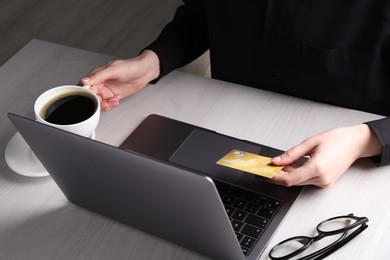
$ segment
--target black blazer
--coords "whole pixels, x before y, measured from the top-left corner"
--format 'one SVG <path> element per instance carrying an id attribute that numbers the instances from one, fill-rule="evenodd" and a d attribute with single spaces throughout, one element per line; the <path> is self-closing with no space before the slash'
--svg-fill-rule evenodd
<path id="1" fill-rule="evenodd" d="M 212 77 L 218 79 L 336 105 L 388 116 L 390 115 L 390 0 L 355 0 L 351 1 L 339 0 L 210 0 L 187 0 L 176 12 L 173 21 L 166 26 L 158 38 L 147 48 L 154 50 L 160 58 L 162 76 L 169 72 L 190 62 L 209 49 Z M 380 164 L 390 163 L 390 119 L 385 119 L 367 123 L 375 131 L 382 145 L 382 156 Z"/>

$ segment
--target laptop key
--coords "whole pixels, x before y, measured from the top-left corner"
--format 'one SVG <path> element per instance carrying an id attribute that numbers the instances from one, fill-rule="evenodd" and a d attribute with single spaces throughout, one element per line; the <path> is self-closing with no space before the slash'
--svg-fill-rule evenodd
<path id="1" fill-rule="evenodd" d="M 258 215 L 265 218 L 270 219 L 271 219 L 275 212 L 276 211 L 265 207 L 261 207 L 257 214 Z"/>
<path id="2" fill-rule="evenodd" d="M 260 207 L 259 205 L 251 203 L 249 203 L 249 204 L 246 208 L 245 210 L 250 213 L 255 214 Z"/>
<path id="3" fill-rule="evenodd" d="M 246 224 L 243 228 L 241 232 L 246 235 L 250 236 L 257 239 L 261 234 L 263 230 L 263 229 L 254 226 L 248 225 Z"/>
<path id="4" fill-rule="evenodd" d="M 248 202 L 242 199 L 237 199 L 233 206 L 239 209 L 244 209 L 245 205 L 246 206 L 247 203 Z"/>
<path id="5" fill-rule="evenodd" d="M 224 205 L 232 205 L 236 199 L 232 196 L 228 195 L 226 195 L 223 197 L 223 201 Z"/>
<path id="6" fill-rule="evenodd" d="M 242 247 L 241 247 L 244 254 L 244 255 L 248 255 L 250 251 L 248 248 Z"/>
<path id="7" fill-rule="evenodd" d="M 257 205 L 262 205 L 262 206 L 266 204 L 268 200 L 268 198 L 262 196 L 258 196 L 254 199 L 254 203 L 259 204 Z"/>
<path id="8" fill-rule="evenodd" d="M 225 209 L 228 216 L 231 217 L 235 210 L 236 209 L 230 206 L 225 206 Z"/>
<path id="9" fill-rule="evenodd" d="M 238 210 L 233 214 L 232 218 L 236 219 L 240 221 L 244 221 L 242 220 L 246 217 L 247 213 L 243 211 L 239 210 Z"/>
<path id="10" fill-rule="evenodd" d="M 239 233 L 235 232 L 237 233 L 235 233 L 238 241 L 240 242 L 241 240 L 244 236 L 243 234 Z"/>
<path id="11" fill-rule="evenodd" d="M 233 219 L 232 224 L 234 231 L 238 232 L 244 224 L 245 223 L 235 220 L 234 221 Z"/>
<path id="12" fill-rule="evenodd" d="M 241 244 L 241 246 L 245 247 L 250 248 L 252 247 L 255 241 L 255 239 L 247 236 L 245 236 L 242 240 L 240 244 Z"/>
<path id="13" fill-rule="evenodd" d="M 272 210 L 277 210 L 281 203 L 280 201 L 274 199 L 270 199 L 267 204 L 266 206 L 269 208 L 274 209 Z"/>
<path id="14" fill-rule="evenodd" d="M 268 222 L 268 220 L 264 218 L 256 216 L 252 214 L 249 214 L 245 221 L 245 222 L 260 228 L 264 229 L 266 225 Z"/>

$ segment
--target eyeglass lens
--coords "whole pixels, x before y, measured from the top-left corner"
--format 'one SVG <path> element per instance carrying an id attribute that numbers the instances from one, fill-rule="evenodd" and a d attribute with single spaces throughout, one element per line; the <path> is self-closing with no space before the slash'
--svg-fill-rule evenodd
<path id="1" fill-rule="evenodd" d="M 326 233 L 335 231 L 342 230 L 349 227 L 357 222 L 357 219 L 352 218 L 345 216 L 347 217 L 343 217 L 331 219 L 323 222 L 317 226 L 318 231 Z"/>
<path id="2" fill-rule="evenodd" d="M 304 247 L 310 242 L 310 238 L 308 237 L 294 237 L 283 242 L 278 246 L 273 248 L 272 255 L 272 257 L 278 258 L 286 256 L 291 254 L 297 251 L 299 251 Z"/>

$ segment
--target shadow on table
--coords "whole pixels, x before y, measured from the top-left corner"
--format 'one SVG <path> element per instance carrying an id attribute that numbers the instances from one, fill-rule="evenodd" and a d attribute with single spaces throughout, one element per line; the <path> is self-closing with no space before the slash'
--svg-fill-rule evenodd
<path id="1" fill-rule="evenodd" d="M 200 260 L 205 258 L 188 250 L 153 236 L 98 215 L 73 205 L 69 203 L 68 205 L 45 214 L 27 218 L 20 216 L 20 221 L 16 220 L 13 225 L 8 227 L 0 226 L 0 259 L 111 259 L 157 259 L 161 260 L 166 259 L 183 259 Z"/>

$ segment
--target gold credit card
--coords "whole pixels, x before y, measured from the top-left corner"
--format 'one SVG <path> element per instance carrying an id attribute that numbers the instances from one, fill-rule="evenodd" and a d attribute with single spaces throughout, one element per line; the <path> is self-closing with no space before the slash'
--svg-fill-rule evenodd
<path id="1" fill-rule="evenodd" d="M 270 158 L 236 149 L 234 149 L 216 162 L 219 166 L 220 165 L 243 171 L 268 178 L 271 178 L 285 166 L 277 166 L 273 165 Z"/>

